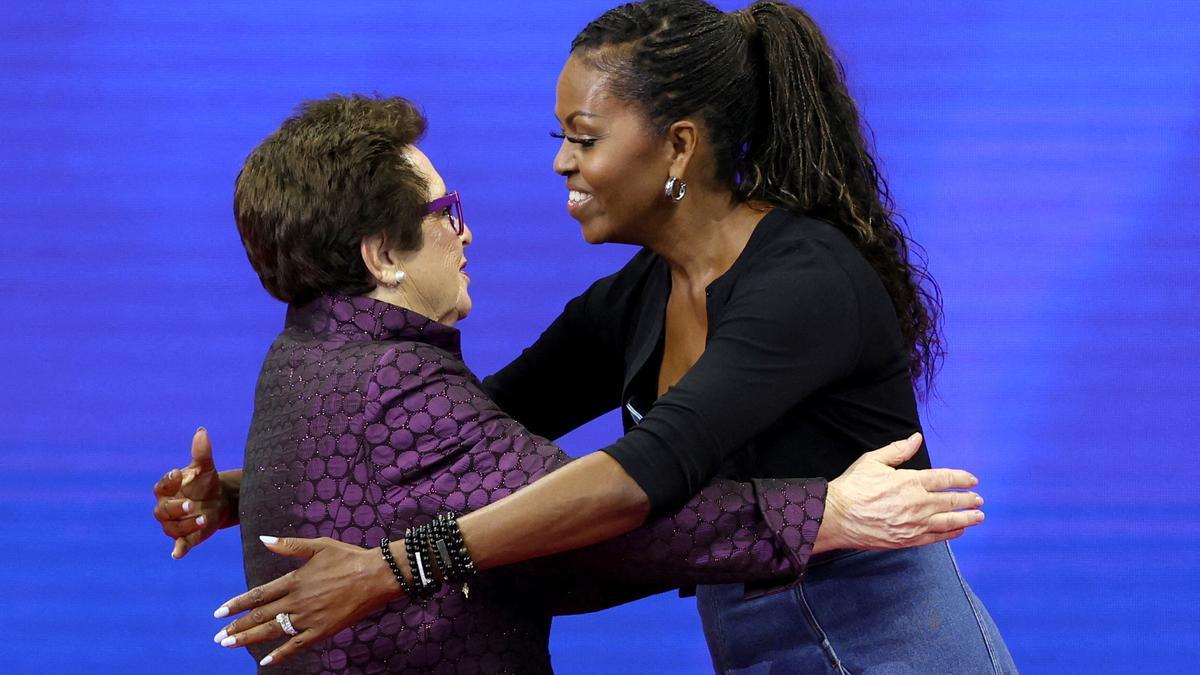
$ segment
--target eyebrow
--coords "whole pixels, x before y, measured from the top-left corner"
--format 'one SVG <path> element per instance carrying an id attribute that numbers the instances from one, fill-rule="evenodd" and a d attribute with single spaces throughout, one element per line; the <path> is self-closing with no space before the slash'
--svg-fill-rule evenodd
<path id="1" fill-rule="evenodd" d="M 564 127 L 570 125 L 575 118 L 580 117 L 592 118 L 601 117 L 601 116 L 593 113 L 582 111 L 574 111 L 568 115 L 563 122 Z"/>

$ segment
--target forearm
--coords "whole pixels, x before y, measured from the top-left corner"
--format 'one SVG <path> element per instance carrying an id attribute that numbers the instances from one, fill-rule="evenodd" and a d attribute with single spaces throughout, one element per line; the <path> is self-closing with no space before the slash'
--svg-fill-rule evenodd
<path id="1" fill-rule="evenodd" d="M 598 544 L 535 562 L 547 574 L 580 576 L 593 579 L 605 578 L 642 585 L 654 584 L 674 586 L 797 578 L 804 572 L 824 514 L 825 481 L 820 479 L 772 480 L 769 487 L 759 490 L 754 483 L 725 480 L 714 481 L 675 513 L 655 518 L 629 533 Z"/>
<path id="2" fill-rule="evenodd" d="M 476 569 L 486 570 L 583 547 L 610 539 L 635 529 L 644 522 L 649 512 L 649 500 L 641 489 L 610 456 L 597 452 L 572 462 L 511 495 L 456 520 Z M 381 556 L 365 578 L 378 602 L 384 602 L 397 596 L 398 588 Z M 390 542 L 392 554 L 404 577 L 412 582 L 413 572 L 408 563 L 404 539 Z M 565 603 L 585 611 L 621 602 L 595 599 L 596 592 L 577 588 L 586 597 Z M 566 594 L 571 592 L 569 585 L 560 587 Z M 621 594 L 604 591 L 603 597 Z M 626 600 L 646 593 L 624 596 Z M 657 588 L 646 592 L 666 590 Z"/>
<path id="3" fill-rule="evenodd" d="M 507 497 L 458 519 L 464 540 L 477 568 L 483 570 L 586 546 L 629 532 L 643 523 L 649 512 L 649 500 L 644 492 L 614 459 L 601 451 L 579 459 Z"/>

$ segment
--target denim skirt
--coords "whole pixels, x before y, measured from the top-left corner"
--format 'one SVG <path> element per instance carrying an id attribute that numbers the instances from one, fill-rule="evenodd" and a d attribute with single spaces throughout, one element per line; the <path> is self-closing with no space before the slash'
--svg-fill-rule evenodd
<path id="1" fill-rule="evenodd" d="M 743 584 L 704 585 L 697 588 L 698 607 L 716 672 L 731 675 L 793 675 L 831 673 L 861 675 L 998 674 L 1017 673 L 1016 667 L 991 617 L 961 575 L 947 542 L 896 551 L 838 551 L 811 564 L 801 585 L 791 589 L 746 599 Z"/>

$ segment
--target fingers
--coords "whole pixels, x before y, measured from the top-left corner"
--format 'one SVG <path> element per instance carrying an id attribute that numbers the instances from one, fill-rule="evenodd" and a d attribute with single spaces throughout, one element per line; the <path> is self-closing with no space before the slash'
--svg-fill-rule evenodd
<path id="1" fill-rule="evenodd" d="M 937 512 L 944 512 L 980 508 L 984 503 L 983 497 L 972 492 L 964 492 L 946 491 L 929 493 L 931 504 Z"/>
<path id="2" fill-rule="evenodd" d="M 912 457 L 922 445 L 923 439 L 921 433 L 916 433 L 906 439 L 897 441 L 878 449 L 864 454 L 863 456 L 893 467 L 899 466 Z"/>
<path id="3" fill-rule="evenodd" d="M 966 471 L 955 469 L 938 469 L 919 470 L 917 474 L 918 480 L 927 491 L 938 492 L 950 489 L 963 489 L 975 487 L 979 481 L 974 475 Z"/>
<path id="4" fill-rule="evenodd" d="M 326 543 L 325 538 L 312 539 L 298 538 L 280 538 L 269 536 L 260 536 L 259 538 L 270 551 L 281 555 L 309 559 L 318 551 L 325 547 Z"/>
<path id="5" fill-rule="evenodd" d="M 215 471 L 215 468 L 212 457 L 212 447 L 205 427 L 199 427 L 192 438 L 191 453 L 192 465 L 198 468 L 200 472 L 209 471 Z"/>
<path id="6" fill-rule="evenodd" d="M 967 510 L 936 514 L 928 520 L 928 531 L 934 534 L 958 531 L 982 523 L 985 518 L 984 512 L 977 510 Z"/>
<path id="7" fill-rule="evenodd" d="M 286 643 L 261 660 L 259 666 L 266 666 L 279 663 L 306 649 L 314 642 L 320 639 L 320 635 L 318 631 L 310 629 L 301 631 L 298 635 L 293 637 Z"/>
<path id="8" fill-rule="evenodd" d="M 175 499 L 167 498 L 160 498 L 156 504 L 153 512 L 155 518 L 161 522 L 165 522 L 184 518 L 190 515 L 195 509 L 195 505 L 192 501 L 185 498 L 179 498 Z"/>
<path id="9" fill-rule="evenodd" d="M 167 537 L 176 538 L 185 537 L 194 533 L 203 531 L 208 524 L 207 516 L 201 515 L 200 516 L 166 521 L 161 522 L 162 530 Z"/>
<path id="10" fill-rule="evenodd" d="M 206 539 L 214 531 L 207 528 L 206 523 L 197 529 L 189 534 L 175 539 L 175 545 L 172 553 L 172 557 L 177 559 L 181 558 Z M 198 524 L 204 516 L 196 519 Z"/>
<path id="11" fill-rule="evenodd" d="M 290 573 L 261 586 L 257 587 L 222 604 L 214 613 L 214 617 L 221 618 L 234 614 L 257 609 L 284 596 L 289 592 L 292 574 Z M 259 622 L 254 622 L 239 625 L 239 630 L 243 630 Z M 236 624 L 248 617 L 243 617 L 233 624 Z M 230 630 L 231 634 L 238 631 Z"/>
<path id="12" fill-rule="evenodd" d="M 265 607 L 254 610 L 246 616 L 238 619 L 214 636 L 214 641 L 224 647 L 242 647 L 265 641 L 278 639 L 287 636 L 275 618 L 278 613 L 286 611 L 284 607 L 285 602 L 275 602 Z M 295 624 L 297 620 L 295 615 L 290 615 L 294 626 L 299 629 Z"/>
<path id="13" fill-rule="evenodd" d="M 156 497 L 167 497 L 176 495 L 181 488 L 182 480 L 182 472 L 178 469 L 173 469 L 168 472 L 155 484 L 153 490 Z"/>

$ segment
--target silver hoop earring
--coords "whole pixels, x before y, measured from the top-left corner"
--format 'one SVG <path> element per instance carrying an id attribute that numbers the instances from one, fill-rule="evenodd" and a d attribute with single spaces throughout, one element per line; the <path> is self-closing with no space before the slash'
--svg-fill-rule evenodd
<path id="1" fill-rule="evenodd" d="M 396 270 L 394 274 L 394 280 L 392 285 L 397 286 L 403 282 L 406 277 L 406 273 L 402 270 Z"/>
<path id="2" fill-rule="evenodd" d="M 665 185 L 664 191 L 667 197 L 676 202 L 680 202 L 686 194 L 686 183 L 680 179 L 674 176 L 670 176 Z"/>

